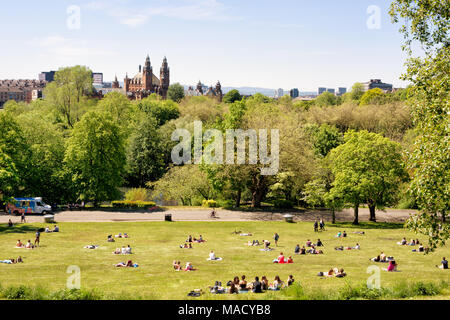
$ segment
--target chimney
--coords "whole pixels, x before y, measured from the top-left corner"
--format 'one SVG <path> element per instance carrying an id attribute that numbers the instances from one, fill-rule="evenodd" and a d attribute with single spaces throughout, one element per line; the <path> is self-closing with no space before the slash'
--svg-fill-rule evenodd
<path id="1" fill-rule="evenodd" d="M 142 66 L 140 65 L 139 65 L 139 72 L 140 74 L 142 70 Z"/>

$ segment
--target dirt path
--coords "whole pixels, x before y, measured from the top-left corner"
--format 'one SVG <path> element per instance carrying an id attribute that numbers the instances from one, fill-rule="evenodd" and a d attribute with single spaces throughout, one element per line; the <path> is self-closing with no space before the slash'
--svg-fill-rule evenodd
<path id="1" fill-rule="evenodd" d="M 249 212 L 222 210 L 217 211 L 218 219 L 209 219 L 210 210 L 194 209 L 171 209 L 166 211 L 150 213 L 124 212 L 94 211 L 64 211 L 55 214 L 55 222 L 129 222 L 152 221 L 163 221 L 166 214 L 172 214 L 172 221 L 272 221 L 282 220 L 285 213 L 257 212 Z M 395 210 L 391 209 L 386 212 L 377 211 L 377 221 L 382 222 L 404 222 L 414 210 Z M 290 213 L 295 216 L 294 221 L 312 221 L 322 218 L 326 221 L 331 221 L 331 212 L 325 211 L 307 211 L 300 213 Z M 346 221 L 353 221 L 353 211 L 349 209 L 336 214 L 336 220 L 341 222 Z M 10 218 L 14 222 L 20 222 L 20 217 L 10 216 L 3 213 L 0 216 L 0 223 L 7 223 Z M 369 209 L 362 208 L 359 212 L 359 217 L 360 221 L 368 221 L 369 217 Z M 42 216 L 27 216 L 27 222 L 43 222 L 44 220 Z"/>

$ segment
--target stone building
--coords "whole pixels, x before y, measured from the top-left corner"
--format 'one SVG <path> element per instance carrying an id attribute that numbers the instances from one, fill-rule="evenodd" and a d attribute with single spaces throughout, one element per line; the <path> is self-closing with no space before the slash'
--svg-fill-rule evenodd
<path id="1" fill-rule="evenodd" d="M 223 94 L 221 86 L 220 81 L 218 81 L 215 87 L 211 86 L 209 88 L 204 86 L 201 82 L 200 80 L 197 85 L 195 90 L 194 91 L 193 87 L 189 87 L 186 93 L 187 96 L 208 96 L 212 98 L 215 98 L 221 102 L 223 98 Z"/>
<path id="2" fill-rule="evenodd" d="M 140 100 L 154 93 L 155 93 L 161 96 L 165 99 L 167 96 L 167 92 L 170 85 L 170 69 L 169 69 L 166 57 L 165 56 L 162 65 L 160 69 L 160 76 L 159 80 L 153 73 L 153 68 L 150 62 L 150 58 L 148 54 L 143 68 L 139 65 L 139 72 L 133 78 L 129 78 L 127 74 L 124 80 L 124 89 L 128 96 L 132 99 Z"/>
<path id="3" fill-rule="evenodd" d="M 16 79 L 14 80 L 0 80 L 0 108 L 2 108 L 5 103 L 10 100 L 13 100 L 17 102 L 31 102 L 32 98 L 32 92 L 36 90 L 41 91 L 44 89 L 47 83 L 46 81 L 25 79 Z"/>

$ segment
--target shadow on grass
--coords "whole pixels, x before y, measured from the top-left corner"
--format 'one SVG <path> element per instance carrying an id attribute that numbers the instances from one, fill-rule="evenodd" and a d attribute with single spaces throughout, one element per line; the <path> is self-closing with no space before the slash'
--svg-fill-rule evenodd
<path id="1" fill-rule="evenodd" d="M 6 224 L 1 224 L 0 227 L 0 234 L 10 234 L 14 233 L 18 234 L 31 233 L 37 232 L 35 231 L 40 228 L 37 227 L 29 224 L 16 224 L 12 227 L 10 227 Z"/>
<path id="2" fill-rule="evenodd" d="M 404 223 L 384 222 L 360 222 L 359 225 L 355 225 L 350 222 L 337 222 L 334 224 L 329 224 L 329 226 L 336 227 L 344 229 L 344 228 L 351 229 L 403 229 L 404 227 Z"/>

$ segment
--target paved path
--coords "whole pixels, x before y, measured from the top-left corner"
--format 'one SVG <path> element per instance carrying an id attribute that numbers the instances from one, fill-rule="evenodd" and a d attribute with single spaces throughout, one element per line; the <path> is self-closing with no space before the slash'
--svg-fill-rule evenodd
<path id="1" fill-rule="evenodd" d="M 170 209 L 165 211 L 150 213 L 126 212 L 92 211 L 66 211 L 55 213 L 55 221 L 60 222 L 128 222 L 151 221 L 160 221 L 164 220 L 165 214 L 172 214 L 173 221 L 261 221 L 282 220 L 285 213 L 255 212 L 249 212 L 222 210 L 217 211 L 218 220 L 209 218 L 210 210 L 198 209 Z M 377 221 L 382 222 L 404 222 L 414 210 L 395 210 L 391 209 L 386 212 L 377 211 Z M 295 221 L 312 221 L 322 218 L 326 221 L 331 221 L 331 212 L 325 211 L 306 211 L 301 213 L 296 212 L 292 213 L 295 217 Z M 336 213 L 336 221 L 353 221 L 353 211 L 350 209 Z M 0 223 L 7 223 L 10 218 L 15 222 L 19 222 L 21 218 L 0 213 Z M 362 207 L 359 211 L 359 217 L 360 221 L 368 221 L 369 217 L 369 210 Z M 43 216 L 27 216 L 27 222 L 43 222 Z"/>

